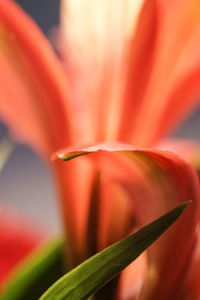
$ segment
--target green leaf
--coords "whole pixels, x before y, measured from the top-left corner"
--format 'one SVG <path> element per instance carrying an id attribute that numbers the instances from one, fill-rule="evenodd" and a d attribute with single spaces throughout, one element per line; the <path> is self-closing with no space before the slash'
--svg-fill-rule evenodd
<path id="1" fill-rule="evenodd" d="M 172 223 L 176 221 L 188 204 L 188 202 L 185 202 L 155 221 L 151 223 L 132 235 L 109 247 L 87 260 L 67 274 L 60 279 L 44 293 L 40 300 L 81 300 L 86 299 L 94 293 L 114 277 L 126 267 L 134 260 L 158 238 Z"/>
<path id="2" fill-rule="evenodd" d="M 34 252 L 17 267 L 12 274 L 8 282 L 3 287 L 3 293 L 0 298 L 0 300 L 35 300 L 39 298 L 49 286 L 50 286 L 59 278 L 64 274 L 62 257 L 63 257 L 64 240 L 61 238 L 55 239 L 44 246 L 42 246 Z"/>

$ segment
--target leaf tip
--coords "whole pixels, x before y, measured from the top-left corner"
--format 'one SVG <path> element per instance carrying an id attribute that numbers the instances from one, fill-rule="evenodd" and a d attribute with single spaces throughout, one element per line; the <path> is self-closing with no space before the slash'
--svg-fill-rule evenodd
<path id="1" fill-rule="evenodd" d="M 173 213 L 174 211 L 174 217 L 175 215 L 177 220 L 182 214 L 189 204 L 191 204 L 192 200 L 187 200 L 189 201 L 186 201 L 180 204 L 174 209 L 171 211 Z"/>
<path id="2" fill-rule="evenodd" d="M 192 200 L 187 200 L 189 201 L 186 201 L 179 205 L 179 209 L 180 209 L 182 213 L 188 205 L 192 203 Z"/>

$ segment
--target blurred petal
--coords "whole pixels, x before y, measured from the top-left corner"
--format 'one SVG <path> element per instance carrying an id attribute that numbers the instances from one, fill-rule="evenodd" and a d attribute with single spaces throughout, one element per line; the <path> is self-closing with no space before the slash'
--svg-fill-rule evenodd
<path id="1" fill-rule="evenodd" d="M 97 140 L 108 139 L 116 133 L 116 128 L 118 121 L 116 114 L 120 112 L 120 107 L 116 105 L 116 99 L 119 98 L 123 81 L 121 72 L 123 64 L 124 54 L 126 50 L 127 39 L 129 39 L 133 29 L 136 25 L 139 13 L 144 0 L 130 0 L 125 4 L 123 0 L 104 0 L 100 1 L 96 0 L 88 0 L 84 1 L 78 0 L 63 0 L 61 8 L 60 41 L 59 39 L 60 52 L 65 64 L 67 72 L 71 80 L 74 106 L 79 108 L 78 114 L 74 114 L 74 121 L 80 128 L 78 129 L 84 133 L 84 139 L 77 142 L 82 143 L 92 143 Z M 94 132 L 88 137 L 88 126 Z M 79 126 L 80 121 L 83 126 Z"/>
<path id="2" fill-rule="evenodd" d="M 131 40 L 129 41 L 127 53 L 124 60 L 125 64 L 124 69 L 124 90 L 121 94 L 120 102 L 115 106 L 119 106 L 118 118 L 121 123 L 118 124 L 119 128 L 118 139 L 122 141 L 126 141 L 130 142 L 134 135 L 137 125 L 138 114 L 140 114 L 140 110 L 143 103 L 143 99 L 149 79 L 150 78 L 154 61 L 154 54 L 158 30 L 158 11 L 155 0 L 147 0 L 143 5 L 135 31 L 133 29 Z M 146 116 L 142 115 L 144 123 L 146 119 Z M 153 101 L 149 98 L 149 102 Z M 132 143 L 135 143 L 134 139 Z"/>
<path id="3" fill-rule="evenodd" d="M 140 149 L 132 146 L 113 142 L 114 143 L 105 143 L 93 146 L 74 149 L 69 149 L 60 153 L 58 157 L 68 160 L 77 156 L 88 154 L 84 157 L 88 159 L 91 157 L 99 172 L 106 172 L 112 179 L 112 184 L 117 184 L 123 189 L 127 196 L 124 202 L 128 199 L 130 208 L 132 212 L 132 219 L 136 226 L 142 226 L 154 218 L 183 201 L 192 200 L 192 204 L 184 216 L 169 233 L 164 236 L 149 252 L 148 257 L 148 267 L 147 280 L 145 286 L 145 290 L 141 293 L 145 299 L 155 299 L 157 294 L 162 299 L 167 299 L 174 294 L 175 289 L 178 295 L 183 288 L 182 283 L 179 279 L 183 279 L 183 272 L 190 261 L 188 261 L 196 239 L 196 229 L 199 218 L 199 185 L 197 176 L 194 170 L 184 161 L 179 157 L 169 152 Z M 106 234 L 105 229 L 99 228 L 100 239 L 102 239 L 101 234 Z M 114 222 L 119 223 L 119 217 Z M 105 199 L 104 193 L 101 202 Z M 177 245 L 175 246 L 172 251 L 172 245 Z M 106 206 L 104 212 L 106 215 Z M 107 190 L 109 195 L 110 189 Z M 162 276 L 162 283 L 160 279 Z M 177 288 L 177 281 L 179 284 Z"/>
<path id="4" fill-rule="evenodd" d="M 194 248 L 193 254 L 191 257 L 191 261 L 190 265 L 185 271 L 185 276 L 184 289 L 177 299 L 177 300 L 186 299 L 186 300 L 193 299 L 199 299 L 200 297 L 200 240 L 199 227 L 198 229 L 198 233 L 196 242 Z"/>
<path id="5" fill-rule="evenodd" d="M 62 1 L 61 22 L 60 51 L 71 79 L 75 100 L 74 105 L 81 107 L 74 121 L 78 124 L 78 119 L 83 120 L 82 133 L 91 126 L 94 133 L 79 142 L 81 143 L 91 143 L 91 141 L 114 140 L 119 140 L 139 145 L 151 145 L 170 130 L 192 110 L 197 102 L 199 94 L 200 63 L 199 54 L 200 18 L 198 6 L 198 0 L 177 0 L 170 2 L 166 0 L 130 1 L 125 4 L 123 0 L 98 2 L 89 0 L 85 3 L 79 1 Z"/>
<path id="6" fill-rule="evenodd" d="M 67 81 L 63 70 L 48 42 L 34 23 L 13 1 L 7 0 L 0 0 L 0 116 L 3 120 L 19 138 L 32 145 L 35 149 L 45 153 L 69 143 L 69 125 L 67 109 L 68 94 L 67 91 Z"/>
<path id="7" fill-rule="evenodd" d="M 137 116 L 133 123 L 135 124 L 133 133 L 129 128 L 132 120 L 125 118 L 126 128 L 130 133 L 132 143 L 139 145 L 151 145 L 164 134 L 175 126 L 177 122 L 183 119 L 191 110 L 197 102 L 200 94 L 199 82 L 200 74 L 200 61 L 199 57 L 200 45 L 200 13 L 198 0 L 177 0 L 172 2 L 164 0 L 157 0 L 156 4 L 158 23 L 157 33 L 150 76 L 142 99 L 139 106 Z"/>
<path id="8" fill-rule="evenodd" d="M 183 139 L 170 138 L 166 138 L 157 143 L 156 148 L 162 150 L 166 151 L 170 151 L 179 155 L 192 165 L 198 173 L 200 170 L 200 145 L 198 141 Z"/>
<path id="9" fill-rule="evenodd" d="M 33 224 L 31 225 L 29 220 L 25 219 L 21 219 L 17 214 L 13 213 L 2 207 L 0 207 L 0 290 L 1 288 L 1 283 L 6 280 L 7 277 L 15 266 L 41 243 L 45 240 L 45 233 L 42 233 L 41 229 L 37 228 L 33 228 Z"/>
<path id="10" fill-rule="evenodd" d="M 58 186 L 60 194 L 60 198 L 61 212 L 63 217 L 64 227 L 66 231 L 67 235 L 67 240 L 71 242 L 67 244 L 67 251 L 69 263 L 72 267 L 78 264 L 88 257 L 87 253 L 86 230 L 88 218 L 88 213 L 93 184 L 95 180 L 94 175 L 94 166 L 88 161 L 84 158 L 77 161 L 75 160 L 65 164 L 59 161 L 55 163 L 55 173 Z"/>
<path id="11" fill-rule="evenodd" d="M 147 260 L 147 253 L 145 252 L 123 271 L 121 274 L 119 285 L 119 292 L 118 290 L 120 300 L 134 300 L 139 299 L 139 297 L 141 290 L 143 286 L 147 271 L 147 265 L 148 267 Z"/>

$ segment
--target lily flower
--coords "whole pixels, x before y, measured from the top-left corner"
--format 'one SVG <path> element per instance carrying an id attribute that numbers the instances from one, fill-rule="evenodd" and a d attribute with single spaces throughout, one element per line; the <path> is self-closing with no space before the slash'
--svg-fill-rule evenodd
<path id="1" fill-rule="evenodd" d="M 182 201 L 192 200 L 192 204 L 173 228 L 131 266 L 115 281 L 100 291 L 96 299 L 111 299 L 116 295 L 112 293 L 113 285 L 120 299 L 184 299 L 200 298 L 200 291 L 198 287 L 199 243 L 199 214 L 200 194 L 198 178 L 193 168 L 179 156 L 170 152 L 154 148 L 160 139 L 165 135 L 197 105 L 200 89 L 199 85 L 200 73 L 199 43 L 200 29 L 200 13 L 198 0 L 132 0 L 125 2 L 121 0 L 70 0 L 61 2 L 61 20 L 57 40 L 61 61 L 57 57 L 46 39 L 31 19 L 11 0 L 0 0 L 0 117 L 7 124 L 14 136 L 32 147 L 48 161 L 51 153 L 57 159 L 52 165 L 60 196 L 60 203 L 68 241 L 68 257 L 72 267 L 98 251 L 134 231 Z"/>

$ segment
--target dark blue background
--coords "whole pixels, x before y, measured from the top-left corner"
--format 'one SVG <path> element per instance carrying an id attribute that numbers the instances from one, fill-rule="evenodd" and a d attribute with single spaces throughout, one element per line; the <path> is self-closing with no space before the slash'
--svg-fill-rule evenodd
<path id="1" fill-rule="evenodd" d="M 15 2 L 19 3 L 22 8 L 36 21 L 44 33 L 48 35 L 49 30 L 54 26 L 58 25 L 59 19 L 59 13 L 60 1 L 58 0 L 18 0 Z"/>

